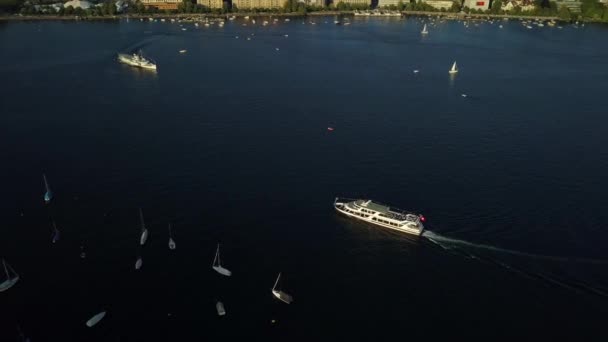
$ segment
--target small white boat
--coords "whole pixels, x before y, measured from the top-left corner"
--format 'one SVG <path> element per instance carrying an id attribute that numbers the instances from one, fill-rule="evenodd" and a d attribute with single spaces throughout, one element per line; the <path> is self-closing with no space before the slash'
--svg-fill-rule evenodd
<path id="1" fill-rule="evenodd" d="M 138 258 L 135 264 L 135 269 L 138 270 L 142 267 L 143 261 L 141 257 L 138 257 Z"/>
<path id="2" fill-rule="evenodd" d="M 176 244 L 172 237 L 172 230 L 170 222 L 169 224 L 169 237 L 168 246 L 170 250 L 175 250 L 176 248 Z"/>
<path id="3" fill-rule="evenodd" d="M 52 199 L 53 195 L 50 189 L 50 187 L 47 181 L 45 174 L 43 174 L 43 178 L 45 187 L 44 202 L 48 204 Z"/>
<path id="4" fill-rule="evenodd" d="M 219 316 L 223 316 L 227 314 L 226 313 L 223 303 L 220 301 L 219 300 L 216 304 L 216 309 Z"/>
<path id="5" fill-rule="evenodd" d="M 144 245 L 146 243 L 148 236 L 148 231 L 146 227 L 145 226 L 143 214 L 141 207 L 139 211 L 140 215 L 141 230 L 140 241 L 140 245 Z"/>
<path id="6" fill-rule="evenodd" d="M 218 243 L 216 252 L 212 267 L 212 268 L 220 274 L 226 276 L 231 276 L 232 272 L 225 268 L 224 269 L 221 265 L 220 256 L 220 247 L 219 243 Z"/>
<path id="7" fill-rule="evenodd" d="M 458 71 L 456 61 L 455 61 L 452 66 L 453 67 L 449 70 L 449 74 L 454 74 L 458 73 Z"/>
<path id="8" fill-rule="evenodd" d="M 4 259 L 2 259 L 3 267 L 6 275 L 6 279 L 4 282 L 0 283 L 0 292 L 3 292 L 9 289 L 13 286 L 19 281 L 20 277 Z M 12 277 L 11 275 L 12 272 Z"/>
<path id="9" fill-rule="evenodd" d="M 252 21 L 252 24 L 255 24 L 256 23 L 255 19 L 250 20 Z"/>
<path id="10" fill-rule="evenodd" d="M 187 52 L 187 50 L 183 49 L 178 51 L 180 52 L 179 53 L 183 54 Z"/>
<path id="11" fill-rule="evenodd" d="M 185 28 L 180 29 L 183 31 L 187 31 L 187 29 Z"/>
<path id="12" fill-rule="evenodd" d="M 278 299 L 287 304 L 289 304 L 293 302 L 293 297 L 290 295 L 282 291 L 276 289 L 281 275 L 281 273 L 279 273 L 279 274 L 272 289 L 272 294 Z"/>
<path id="13" fill-rule="evenodd" d="M 414 75 L 415 74 L 419 73 L 419 70 L 415 69 L 416 70 L 413 70 Z"/>
<path id="14" fill-rule="evenodd" d="M 423 29 L 421 32 L 421 34 L 425 35 L 429 33 L 427 27 L 427 26 L 425 23 Z"/>
<path id="15" fill-rule="evenodd" d="M 105 317 L 106 313 L 106 311 L 103 311 L 99 313 L 90 318 L 86 323 L 87 328 L 88 327 L 92 327 L 94 326 Z"/>

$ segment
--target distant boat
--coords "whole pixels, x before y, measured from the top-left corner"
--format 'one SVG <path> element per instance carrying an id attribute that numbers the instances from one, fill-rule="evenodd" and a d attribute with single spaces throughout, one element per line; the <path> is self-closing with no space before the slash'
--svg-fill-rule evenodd
<path id="1" fill-rule="evenodd" d="M 143 261 L 140 255 L 137 260 L 135 264 L 135 269 L 138 270 L 142 267 Z"/>
<path id="2" fill-rule="evenodd" d="M 146 243 L 148 235 L 148 231 L 145 226 L 143 214 L 141 207 L 139 211 L 140 215 L 141 230 L 140 241 L 140 245 L 144 245 Z"/>
<path id="3" fill-rule="evenodd" d="M 281 273 L 279 273 L 274 285 L 272 289 L 272 294 L 278 299 L 286 303 L 287 304 L 291 304 L 289 303 L 293 302 L 293 297 L 286 293 L 282 291 L 276 289 L 281 275 Z"/>
<path id="4" fill-rule="evenodd" d="M 151 70 L 156 70 L 157 68 L 156 64 L 152 60 L 147 58 L 143 56 L 141 50 L 139 53 L 135 53 L 130 55 L 126 54 L 118 53 L 118 61 L 122 63 L 127 65 L 141 68 Z"/>
<path id="5" fill-rule="evenodd" d="M 223 303 L 220 301 L 219 300 L 216 304 L 216 309 L 219 316 L 224 316 L 226 313 Z"/>
<path id="6" fill-rule="evenodd" d="M 183 49 L 178 51 L 180 52 L 178 53 L 181 53 L 182 54 L 187 52 L 187 50 Z"/>
<path id="7" fill-rule="evenodd" d="M 52 222 L 53 228 L 53 233 L 52 242 L 53 244 L 59 241 L 60 237 L 60 232 L 57 228 L 55 223 L 54 221 Z"/>
<path id="8" fill-rule="evenodd" d="M 222 275 L 227 276 L 231 276 L 232 272 L 225 268 L 224 269 L 221 265 L 220 256 L 220 247 L 219 243 L 218 243 L 216 252 L 212 267 L 213 269 Z"/>
<path id="9" fill-rule="evenodd" d="M 4 282 L 0 283 L 0 292 L 3 292 L 9 289 L 13 286 L 19 281 L 20 277 L 4 259 L 2 259 L 3 268 L 6 275 L 6 279 Z M 12 272 L 13 276 L 11 278 L 11 274 Z"/>
<path id="10" fill-rule="evenodd" d="M 44 200 L 47 204 L 52 200 L 53 196 L 52 192 L 46 178 L 45 174 L 43 174 L 43 177 L 45 188 Z"/>
<path id="11" fill-rule="evenodd" d="M 86 323 L 87 328 L 88 327 L 92 327 L 94 326 L 105 317 L 106 313 L 106 311 L 103 311 L 99 313 L 90 318 Z"/>
<path id="12" fill-rule="evenodd" d="M 419 70 L 415 69 L 416 70 L 413 70 L 414 75 L 415 74 L 419 73 Z"/>
<path id="13" fill-rule="evenodd" d="M 421 34 L 425 35 L 429 33 L 427 29 L 427 25 L 425 23 L 423 29 L 421 32 Z"/>
<path id="14" fill-rule="evenodd" d="M 171 225 L 169 222 L 169 239 L 168 246 L 170 250 L 175 250 L 176 248 L 176 244 L 172 237 L 172 232 Z"/>
<path id="15" fill-rule="evenodd" d="M 332 127 L 328 127 L 327 130 L 330 131 L 334 131 L 334 128 Z"/>
<path id="16" fill-rule="evenodd" d="M 454 74 L 458 73 L 458 71 L 456 61 L 455 61 L 452 66 L 453 67 L 449 70 L 449 74 Z"/>

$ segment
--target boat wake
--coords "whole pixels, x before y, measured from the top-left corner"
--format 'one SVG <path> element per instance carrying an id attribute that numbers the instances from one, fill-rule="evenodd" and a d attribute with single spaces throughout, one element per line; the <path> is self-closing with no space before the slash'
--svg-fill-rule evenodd
<path id="1" fill-rule="evenodd" d="M 608 289 L 605 285 L 597 284 L 590 284 L 588 280 L 583 281 L 578 277 L 571 274 L 564 276 L 564 271 L 568 272 L 568 266 L 572 269 L 577 269 L 583 266 L 598 266 L 602 268 L 608 264 L 608 260 L 604 260 L 587 258 L 554 256 L 531 253 L 509 249 L 447 237 L 427 230 L 421 235 L 431 242 L 449 253 L 481 262 L 498 266 L 525 278 L 540 281 L 578 293 L 585 293 L 608 297 Z M 533 259 L 537 261 L 552 261 L 551 267 L 539 267 L 529 262 L 522 263 L 519 267 L 514 263 L 504 261 L 504 255 L 514 256 L 526 259 Z"/>
<path id="2" fill-rule="evenodd" d="M 567 262 L 587 263 L 594 264 L 604 264 L 608 265 L 608 260 L 574 257 L 570 257 L 554 256 L 530 253 L 521 251 L 503 248 L 485 244 L 471 242 L 463 240 L 446 237 L 428 230 L 423 232 L 422 236 L 428 239 L 428 240 L 444 249 L 451 249 L 455 247 L 468 247 L 476 249 L 481 249 L 500 253 L 545 260 Z"/>

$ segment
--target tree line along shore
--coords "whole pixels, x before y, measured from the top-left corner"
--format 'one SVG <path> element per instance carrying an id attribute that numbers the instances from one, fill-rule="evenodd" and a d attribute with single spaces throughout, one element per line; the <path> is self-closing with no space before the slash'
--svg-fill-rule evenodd
<path id="1" fill-rule="evenodd" d="M 370 11 L 372 6 L 365 4 L 354 4 L 339 2 L 335 5 L 325 6 L 308 5 L 297 0 L 286 0 L 282 8 L 264 8 L 242 9 L 226 6 L 222 8 L 208 8 L 202 5 L 194 3 L 195 0 L 183 0 L 178 4 L 177 9 L 161 10 L 152 6 L 147 6 L 137 0 L 101 0 L 89 8 L 57 7 L 57 0 L 0 0 L 0 20 L 63 20 L 118 19 L 128 16 L 134 18 L 156 16 L 179 18 L 191 16 L 197 14 L 208 16 L 225 16 L 229 15 L 240 16 L 257 16 L 276 15 L 287 16 L 310 15 L 352 15 L 359 11 Z M 508 11 L 502 10 L 502 3 L 509 0 L 493 0 L 489 9 L 485 11 L 466 8 L 460 0 L 454 0 L 451 8 L 437 9 L 429 5 L 422 0 L 406 0 L 406 2 L 399 1 L 397 5 L 392 5 L 374 9 L 374 11 L 391 11 L 406 16 L 415 15 L 448 16 L 452 19 L 479 18 L 526 18 L 571 21 L 608 22 L 608 7 L 596 0 L 581 0 L 581 13 L 573 13 L 565 6 L 559 7 L 556 2 L 548 0 L 534 0 L 534 10 L 524 11 L 516 7 Z M 119 11 L 117 1 L 127 5 Z"/>

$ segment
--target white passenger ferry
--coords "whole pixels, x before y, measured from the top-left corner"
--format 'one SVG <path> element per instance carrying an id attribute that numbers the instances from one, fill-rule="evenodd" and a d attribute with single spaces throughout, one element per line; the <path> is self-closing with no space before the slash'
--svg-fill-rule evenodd
<path id="1" fill-rule="evenodd" d="M 151 60 L 144 57 L 140 50 L 140 53 L 135 53 L 131 55 L 119 53 L 118 55 L 118 59 L 120 62 L 131 66 L 143 68 L 143 69 L 156 70 L 157 68 L 156 64 Z"/>
<path id="2" fill-rule="evenodd" d="M 420 235 L 424 228 L 423 223 L 425 220 L 424 216 L 389 207 L 381 204 L 375 203 L 370 200 L 337 198 L 334 200 L 334 206 L 337 211 L 347 216 L 380 226 L 407 233 L 415 235 Z"/>

